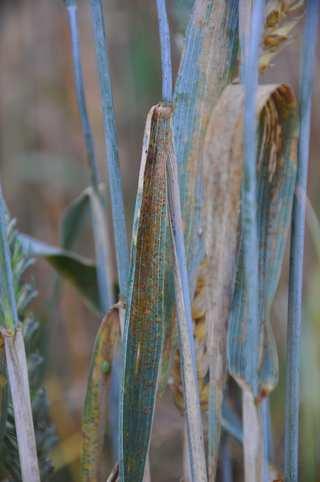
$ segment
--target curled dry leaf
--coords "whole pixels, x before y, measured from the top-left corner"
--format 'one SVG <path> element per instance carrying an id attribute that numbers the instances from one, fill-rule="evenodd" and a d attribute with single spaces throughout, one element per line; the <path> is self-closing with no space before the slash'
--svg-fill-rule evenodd
<path id="1" fill-rule="evenodd" d="M 194 334 L 197 341 L 197 356 L 201 403 L 203 410 L 207 409 L 210 397 L 209 416 L 209 465 L 212 478 L 216 468 L 220 435 L 222 398 L 227 370 L 227 329 L 232 305 L 229 333 L 229 370 L 244 388 L 251 382 L 245 379 L 246 350 L 257 349 L 260 354 L 260 396 L 266 396 L 277 382 L 278 374 L 277 354 L 270 322 L 270 309 L 278 282 L 287 234 L 290 222 L 296 170 L 297 126 L 296 101 L 289 86 L 263 86 L 258 89 L 257 112 L 259 122 L 258 173 L 258 221 L 259 225 L 261 298 L 259 303 L 261 318 L 261 343 L 259 347 L 246 347 L 246 293 L 243 281 L 243 265 L 240 226 L 241 189 L 243 173 L 243 89 L 234 85 L 225 89 L 210 119 L 205 140 L 203 160 L 203 168 L 205 185 L 204 234 L 207 257 L 198 272 L 198 278 L 193 303 Z M 183 409 L 183 399 L 180 376 L 178 371 L 179 359 L 177 354 L 175 363 L 173 388 L 177 405 Z M 235 281 L 237 285 L 236 295 L 233 299 Z M 239 256 L 241 262 L 235 264 Z"/>
<path id="2" fill-rule="evenodd" d="M 236 274 L 236 289 L 233 299 L 228 334 L 228 356 L 229 370 L 244 389 L 250 387 L 250 381 L 246 377 L 247 360 L 249 351 L 254 349 L 259 351 L 260 366 L 256 368 L 259 372 L 260 386 L 259 393 L 261 397 L 267 396 L 277 383 L 278 377 L 278 362 L 274 339 L 271 327 L 270 312 L 279 279 L 287 236 L 290 224 L 296 174 L 297 138 L 297 106 L 295 98 L 289 87 L 285 85 L 275 86 L 262 86 L 258 89 L 257 106 L 257 114 L 259 118 L 257 164 L 257 181 L 259 260 L 260 292 L 259 303 L 261 341 L 259 347 L 248 347 L 246 341 L 247 297 L 243 274 L 243 258 L 241 234 L 239 240 Z M 227 89 L 224 94 L 232 104 L 243 95 L 241 87 L 234 86 Z M 242 104 L 241 99 L 238 117 L 234 115 L 234 122 L 238 122 L 238 130 L 242 139 Z"/>

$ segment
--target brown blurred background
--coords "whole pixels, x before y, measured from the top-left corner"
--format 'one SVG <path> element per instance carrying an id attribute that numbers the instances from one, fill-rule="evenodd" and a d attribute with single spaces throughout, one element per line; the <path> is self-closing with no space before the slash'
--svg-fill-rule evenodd
<path id="1" fill-rule="evenodd" d="M 0 173 L 2 186 L 12 215 L 16 217 L 20 230 L 52 244 L 59 243 L 59 225 L 64 208 L 89 182 L 80 121 L 75 99 L 67 16 L 62 0 L 0 0 Z M 54 273 L 44 262 L 38 262 L 33 271 L 39 294 L 33 308 L 44 325 L 43 350 L 46 360 L 45 374 L 53 418 L 60 440 L 53 457 L 58 469 L 54 481 L 78 481 L 81 412 L 87 375 L 90 352 L 99 321 L 83 304 L 80 298 L 68 284 L 63 284 L 63 293 L 58 303 L 53 303 Z M 148 109 L 161 98 L 161 86 L 159 47 L 155 2 L 144 0 L 109 0 L 105 5 L 115 106 L 119 136 L 121 167 L 128 225 L 130 230 L 135 195 L 145 117 Z M 302 478 L 304 482 L 319 481 L 320 447 L 320 341 L 320 265 L 313 245 L 307 236 L 306 252 L 305 313 L 302 359 Z M 181 476 L 181 458 L 182 422 L 168 395 L 161 406 L 156 422 L 156 432 L 151 461 L 155 481 L 178 481 Z M 79 1 L 79 15 L 82 55 L 89 112 L 96 140 L 96 148 L 101 169 L 105 174 L 105 155 L 99 91 L 88 1 Z M 272 414 L 275 436 L 276 461 L 281 463 L 283 438 L 285 330 L 286 326 L 287 267 L 285 266 L 274 309 L 274 322 L 281 360 L 280 386 L 272 396 Z M 320 212 L 319 167 L 320 138 L 318 134 L 320 122 L 320 90 L 318 65 L 315 86 L 309 194 L 315 209 Z M 290 47 L 275 61 L 275 66 L 263 77 L 262 82 L 289 82 L 297 89 L 299 66 L 299 31 L 294 34 Z M 169 0 L 168 4 L 173 31 L 174 58 L 175 72 L 179 61 L 183 29 L 190 0 Z M 76 249 L 82 253 L 93 258 L 93 247 L 88 223 L 87 231 Z"/>

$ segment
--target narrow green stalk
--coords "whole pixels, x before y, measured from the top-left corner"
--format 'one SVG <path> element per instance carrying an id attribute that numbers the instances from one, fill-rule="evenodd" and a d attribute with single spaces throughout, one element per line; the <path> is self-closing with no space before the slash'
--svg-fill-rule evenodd
<path id="1" fill-rule="evenodd" d="M 241 72 L 243 76 L 245 94 L 244 109 L 244 180 L 242 194 L 241 222 L 243 231 L 244 261 L 244 277 L 248 299 L 248 331 L 246 349 L 246 379 L 250 381 L 250 391 L 243 390 L 244 457 L 245 471 L 245 482 L 262 481 L 263 477 L 261 464 L 263 464 L 263 449 L 261 445 L 261 427 L 259 417 L 259 410 L 255 407 L 254 400 L 258 393 L 258 377 L 260 346 L 259 293 L 259 275 L 258 268 L 259 262 L 258 239 L 257 210 L 257 177 L 256 173 L 257 133 L 256 98 L 258 85 L 260 44 L 264 22 L 264 16 L 265 0 L 256 0 L 253 7 L 250 25 L 250 32 L 245 33 L 244 44 L 244 65 Z"/>
<path id="2" fill-rule="evenodd" d="M 12 274 L 11 258 L 7 236 L 8 225 L 7 224 L 7 212 L 1 188 L 0 186 L 0 242 L 1 256 L 3 265 L 1 266 L 0 289 L 2 316 L 0 320 L 3 320 L 3 326 L 8 329 L 15 329 L 18 325 L 18 315 L 15 294 L 13 272 Z"/>
<path id="3" fill-rule="evenodd" d="M 260 43 L 264 21 L 264 14 L 265 0 L 256 0 L 252 13 L 250 39 L 249 45 L 245 49 L 247 54 L 245 60 L 244 73 L 245 95 L 244 130 L 244 183 L 242 201 L 242 225 L 244 241 L 244 254 L 245 280 L 248 296 L 248 316 L 249 322 L 247 350 L 247 366 L 248 374 L 247 379 L 251 381 L 253 395 L 257 396 L 258 386 L 259 346 L 260 346 L 258 304 L 259 287 L 258 264 L 257 204 L 256 189 L 256 163 L 257 141 L 256 95 L 258 83 L 258 67 Z"/>
<path id="4" fill-rule="evenodd" d="M 121 182 L 121 176 L 119 163 L 118 144 L 112 95 L 111 80 L 109 70 L 109 63 L 107 51 L 107 42 L 102 1 L 100 0 L 90 0 L 91 12 L 95 39 L 96 53 L 98 71 L 99 75 L 105 138 L 107 163 L 109 185 L 111 200 L 112 214 L 115 242 L 116 257 L 120 289 L 120 295 L 125 298 L 127 293 L 127 288 L 129 268 L 129 258 L 128 245 L 122 189 Z"/>
<path id="5" fill-rule="evenodd" d="M 172 102 L 173 90 L 173 86 L 171 53 L 170 32 L 166 4 L 166 0 L 157 0 L 157 5 L 158 19 L 160 39 L 161 51 L 162 77 L 162 97 L 164 102 Z"/>
<path id="6" fill-rule="evenodd" d="M 75 0 L 70 0 L 66 2 L 68 14 L 72 46 L 72 53 L 77 101 L 81 119 L 85 143 L 91 176 L 91 182 L 94 193 L 91 197 L 92 220 L 95 244 L 95 248 L 97 261 L 97 274 L 101 307 L 105 313 L 110 308 L 114 300 L 112 294 L 111 253 L 111 243 L 108 242 L 106 225 L 105 221 L 106 215 L 101 195 L 99 191 L 99 186 L 101 179 L 96 159 L 92 131 L 88 115 L 84 85 L 83 74 L 81 58 L 77 12 L 77 5 Z"/>
<path id="7" fill-rule="evenodd" d="M 286 393 L 285 432 L 285 459 L 284 464 L 285 482 L 298 482 L 299 417 L 300 395 L 300 347 L 302 312 L 303 266 L 305 219 L 305 196 L 296 195 L 300 192 L 305 194 L 307 189 L 309 150 L 311 119 L 313 84 L 316 48 L 316 41 L 318 32 L 320 5 L 318 0 L 308 0 L 306 11 L 300 80 L 300 131 L 298 153 L 298 166 L 296 190 L 293 209 L 290 262 L 289 287 L 288 320 L 287 353 Z"/>
<path id="8" fill-rule="evenodd" d="M 174 252 L 175 272 L 175 289 L 177 309 L 177 319 L 179 335 L 179 342 L 181 362 L 181 369 L 186 410 L 186 416 L 190 456 L 190 460 L 193 482 L 206 482 L 207 478 L 205 454 L 199 394 L 195 349 L 194 345 L 192 316 L 188 274 L 186 264 L 186 258 L 182 225 L 182 220 L 177 168 L 175 156 L 169 157 L 167 163 L 168 191 L 168 202 Z"/>
<path id="9" fill-rule="evenodd" d="M 81 61 L 80 41 L 79 37 L 78 18 L 78 10 L 76 0 L 68 1 L 66 3 L 68 15 L 71 38 L 73 62 L 75 82 L 77 101 L 81 119 L 84 138 L 87 154 L 88 161 L 90 168 L 92 187 L 93 185 L 97 190 L 101 179 L 95 153 L 94 140 L 87 110 L 87 106 L 85 92 L 82 66 Z"/>

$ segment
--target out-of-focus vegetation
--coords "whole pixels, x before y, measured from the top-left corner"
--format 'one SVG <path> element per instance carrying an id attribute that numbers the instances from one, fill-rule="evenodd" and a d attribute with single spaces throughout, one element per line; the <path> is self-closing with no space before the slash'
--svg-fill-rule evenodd
<path id="1" fill-rule="evenodd" d="M 67 16 L 61 0 L 12 0 L 0 3 L 0 163 L 1 181 L 11 214 L 17 219 L 19 230 L 54 245 L 62 238 L 59 227 L 64 209 L 89 183 L 89 178 L 78 110 L 75 96 Z M 41 354 L 44 358 L 44 383 L 47 387 L 51 416 L 59 439 L 51 454 L 56 470 L 53 481 L 78 481 L 81 440 L 80 426 L 91 350 L 100 319 L 89 310 L 73 287 L 66 282 L 61 285 L 52 269 L 43 261 L 38 261 L 33 270 L 39 293 L 32 306 L 41 324 Z M 158 102 L 161 91 L 158 30 L 155 3 L 144 0 L 109 0 L 106 4 L 109 46 L 115 108 L 119 133 L 120 158 L 129 236 L 137 184 L 145 117 L 150 106 Z M 317 253 L 319 240 L 312 242 L 307 229 L 305 275 L 305 292 L 302 361 L 301 478 L 304 482 L 317 482 L 320 465 L 320 346 L 318 342 L 320 330 L 320 307 L 319 303 L 320 263 Z M 151 462 L 153 479 L 160 482 L 179 480 L 182 466 L 181 451 L 184 434 L 184 423 L 173 403 L 171 393 L 166 393 L 161 401 L 155 422 L 155 434 L 151 449 Z M 101 171 L 105 173 L 103 129 L 92 32 L 88 2 L 78 2 L 83 65 L 89 113 L 96 140 L 97 157 Z M 280 360 L 280 379 L 278 388 L 271 397 L 275 461 L 281 464 L 283 454 L 284 382 L 286 335 L 288 266 L 286 261 L 272 313 L 272 319 Z M 261 80 L 268 83 L 289 82 L 297 92 L 299 65 L 299 28 L 293 35 L 289 46 L 275 61 Z M 318 132 L 320 87 L 316 81 L 314 101 L 310 167 L 309 196 L 316 212 L 320 212 L 318 155 L 320 148 Z M 176 73 L 183 43 L 183 34 L 192 1 L 173 0 L 168 3 L 173 35 L 173 59 Z M 93 258 L 94 248 L 89 220 L 87 219 L 81 239 L 75 249 L 88 258 Z M 237 465 L 239 447 L 232 441 L 231 448 Z M 111 435 L 106 446 L 112 446 Z"/>

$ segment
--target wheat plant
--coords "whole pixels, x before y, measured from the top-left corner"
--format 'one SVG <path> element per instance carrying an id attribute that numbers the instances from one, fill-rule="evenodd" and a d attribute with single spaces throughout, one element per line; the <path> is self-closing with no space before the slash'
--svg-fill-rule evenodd
<path id="1" fill-rule="evenodd" d="M 177 77 L 173 75 L 171 30 L 165 0 L 156 0 L 160 45 L 159 58 L 162 74 L 162 92 L 156 105 L 150 107 L 146 120 L 130 245 L 128 241 L 119 159 L 118 139 L 112 89 L 106 23 L 109 2 L 89 0 L 104 132 L 108 189 L 98 167 L 94 137 L 88 113 L 77 12 L 83 5 L 75 0 L 65 0 L 70 37 L 75 90 L 92 184 L 73 201 L 63 217 L 61 247 L 52 246 L 17 231 L 0 192 L 0 481 L 38 482 L 55 476 L 49 460 L 56 438 L 50 419 L 46 397 L 38 374 L 42 362 L 37 352 L 39 327 L 27 307 L 35 292 L 22 276 L 34 258 L 44 257 L 61 276 L 73 284 L 88 305 L 102 320 L 93 346 L 83 410 L 81 451 L 79 474 L 81 482 L 146 482 L 154 480 L 150 450 L 157 404 L 169 386 L 177 409 L 176 416 L 184 418 L 183 465 L 177 476 L 186 482 L 299 482 L 300 337 L 302 320 L 302 283 L 306 205 L 316 239 L 318 223 L 306 195 L 315 55 L 320 11 L 318 0 L 198 0 L 175 3 L 175 13 L 180 30 L 188 19 Z M 273 330 L 272 310 L 289 237 L 290 245 L 286 382 L 283 464 L 274 457 L 269 395 L 277 390 L 279 378 L 278 348 Z M 299 95 L 287 83 L 261 84 L 260 77 L 297 32 L 304 17 L 304 26 Z M 90 212 L 95 252 L 94 262 L 74 252 L 86 211 Z M 112 435 L 113 468 L 106 463 L 105 435 Z M 108 222 L 106 204 L 111 203 L 112 223 Z"/>

